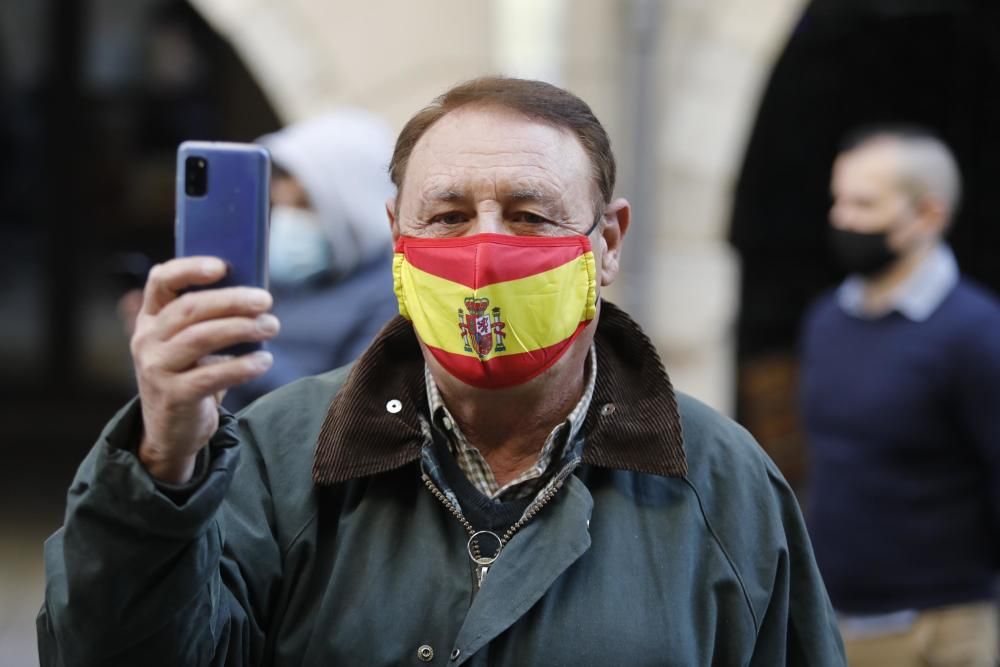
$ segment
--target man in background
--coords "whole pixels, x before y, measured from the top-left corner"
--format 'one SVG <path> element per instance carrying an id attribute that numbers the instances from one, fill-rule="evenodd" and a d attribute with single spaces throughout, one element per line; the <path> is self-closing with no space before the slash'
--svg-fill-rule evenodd
<path id="1" fill-rule="evenodd" d="M 831 241 L 836 255 L 850 275 L 840 287 L 814 304 L 805 322 L 802 367 L 803 418 L 812 453 L 807 515 L 818 561 L 839 619 L 851 665 L 995 665 L 997 657 L 997 611 L 992 599 L 1000 506 L 1000 410 L 1000 306 L 994 296 L 961 276 L 953 254 L 942 239 L 961 199 L 960 175 L 953 155 L 941 141 L 923 130 L 886 128 L 866 131 L 851 138 L 835 161 L 832 179 Z"/>

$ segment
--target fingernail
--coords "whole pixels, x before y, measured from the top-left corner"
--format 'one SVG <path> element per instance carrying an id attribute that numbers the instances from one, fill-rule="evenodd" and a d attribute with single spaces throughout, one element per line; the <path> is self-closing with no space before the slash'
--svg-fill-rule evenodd
<path id="1" fill-rule="evenodd" d="M 224 266 L 223 261 L 216 259 L 207 259 L 202 263 L 201 268 L 202 273 L 209 276 L 217 274 Z"/>
<path id="2" fill-rule="evenodd" d="M 251 352 L 250 359 L 253 364 L 259 368 L 269 368 L 273 362 L 273 357 L 271 353 L 267 351 L 260 350 L 260 351 Z"/>
<path id="3" fill-rule="evenodd" d="M 248 297 L 248 303 L 251 308 L 265 308 L 269 306 L 271 302 L 271 298 L 268 292 L 261 290 L 253 290 Z"/>
<path id="4" fill-rule="evenodd" d="M 256 328 L 262 333 L 269 334 L 276 333 L 279 329 L 280 324 L 277 318 L 273 314 L 265 313 L 256 317 Z"/>

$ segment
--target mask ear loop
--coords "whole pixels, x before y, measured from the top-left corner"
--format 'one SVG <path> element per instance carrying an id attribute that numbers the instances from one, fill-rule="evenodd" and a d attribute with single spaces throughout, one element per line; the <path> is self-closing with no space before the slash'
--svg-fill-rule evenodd
<path id="1" fill-rule="evenodd" d="M 593 294 L 593 299 L 588 298 L 589 304 L 586 309 L 585 314 L 586 321 L 592 320 L 596 315 L 599 297 L 597 292 L 596 279 L 596 267 L 595 260 L 592 251 L 587 266 L 589 287 L 588 291 Z M 594 231 L 603 219 L 603 213 L 599 212 L 596 217 L 592 225 L 584 235 L 589 241 L 589 237 Z"/>
<path id="2" fill-rule="evenodd" d="M 597 227 L 603 219 L 603 213 L 599 212 L 596 217 L 592 225 L 584 234 L 584 236 L 589 237 Z"/>

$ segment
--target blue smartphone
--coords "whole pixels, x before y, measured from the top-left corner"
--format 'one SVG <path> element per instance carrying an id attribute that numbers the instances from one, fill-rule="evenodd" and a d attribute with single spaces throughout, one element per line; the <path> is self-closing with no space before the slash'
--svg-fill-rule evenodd
<path id="1" fill-rule="evenodd" d="M 199 289 L 233 286 L 251 286 L 267 289 L 267 256 L 270 183 L 270 159 L 267 150 L 259 145 L 217 142 L 186 141 L 179 145 L 177 154 L 176 185 L 175 256 L 180 257 L 202 255 L 219 257 L 227 263 L 228 272 L 220 282 Z M 221 354 L 244 354 L 263 348 L 260 342 L 247 342 L 221 350 Z"/>

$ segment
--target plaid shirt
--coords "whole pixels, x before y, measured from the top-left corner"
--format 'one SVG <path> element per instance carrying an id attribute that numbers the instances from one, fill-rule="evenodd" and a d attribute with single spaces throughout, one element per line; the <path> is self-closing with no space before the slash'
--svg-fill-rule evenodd
<path id="1" fill-rule="evenodd" d="M 564 421 L 555 427 L 548 436 L 534 465 L 502 487 L 498 485 L 492 470 L 482 454 L 466 438 L 444 404 L 439 389 L 425 365 L 425 381 L 429 407 L 432 421 L 448 435 L 449 446 L 459 467 L 475 488 L 488 497 L 493 499 L 512 500 L 534 496 L 544 483 L 545 473 L 567 443 L 575 437 L 581 428 L 595 390 L 597 369 L 596 350 L 592 344 L 590 352 L 587 383 L 582 397 Z"/>

